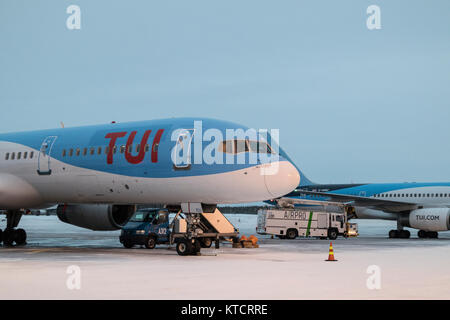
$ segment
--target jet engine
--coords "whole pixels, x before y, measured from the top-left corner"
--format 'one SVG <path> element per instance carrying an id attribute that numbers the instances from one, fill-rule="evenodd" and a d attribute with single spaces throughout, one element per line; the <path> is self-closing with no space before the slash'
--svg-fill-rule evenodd
<path id="1" fill-rule="evenodd" d="M 80 205 L 59 205 L 57 208 L 57 217 L 63 222 L 80 227 L 97 231 L 108 231 L 121 229 L 128 221 L 136 210 L 135 205 L 114 205 L 94 204 Z"/>
<path id="2" fill-rule="evenodd" d="M 410 212 L 409 216 L 405 216 L 401 218 L 402 225 L 409 227 L 426 231 L 433 231 L 437 232 L 450 230 L 450 208 L 425 208 L 423 209 L 417 209 Z"/>

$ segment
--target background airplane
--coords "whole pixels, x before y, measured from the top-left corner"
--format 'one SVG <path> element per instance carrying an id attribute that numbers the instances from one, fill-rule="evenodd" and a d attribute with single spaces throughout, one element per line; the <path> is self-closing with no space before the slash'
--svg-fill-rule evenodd
<path id="1" fill-rule="evenodd" d="M 292 192 L 277 200 L 280 205 L 308 206 L 315 205 L 325 205 L 330 202 L 345 204 L 349 218 L 376 219 L 393 220 L 397 221 L 397 229 L 389 231 L 389 238 L 410 238 L 410 232 L 403 227 L 418 229 L 418 238 L 438 238 L 438 232 L 450 230 L 450 183 L 409 183 L 345 184 L 318 184 L 311 182 L 300 170 L 301 180 L 300 185 Z"/>
<path id="2" fill-rule="evenodd" d="M 260 201 L 281 196 L 293 190 L 299 183 L 299 173 L 284 152 L 280 149 L 278 159 L 262 157 L 262 150 L 255 147 L 265 142 L 248 142 L 243 150 L 237 150 L 235 138 L 229 141 L 216 141 L 220 155 L 233 158 L 233 163 L 195 163 L 192 159 L 195 145 L 193 136 L 202 134 L 194 130 L 194 121 L 201 120 L 203 130 L 214 129 L 225 137 L 227 129 L 249 129 L 230 122 L 208 119 L 180 118 L 94 126 L 5 134 L 0 134 L 0 209 L 7 210 L 7 225 L 5 231 L 0 233 L 0 238 L 6 245 L 26 243 L 26 231 L 17 228 L 24 209 L 43 208 L 58 205 L 58 216 L 65 222 L 93 230 L 113 230 L 122 227 L 134 212 L 137 204 L 162 203 L 180 208 L 182 204 L 193 203 L 213 206 L 223 203 L 238 203 Z M 258 163 L 235 164 L 240 153 L 257 154 Z M 279 171 L 266 175 L 262 174 L 262 169 L 277 165 Z M 173 161 L 172 151 L 181 156 Z M 203 143 L 201 151 L 205 151 L 209 143 Z M 267 152 L 274 152 L 267 143 Z"/>

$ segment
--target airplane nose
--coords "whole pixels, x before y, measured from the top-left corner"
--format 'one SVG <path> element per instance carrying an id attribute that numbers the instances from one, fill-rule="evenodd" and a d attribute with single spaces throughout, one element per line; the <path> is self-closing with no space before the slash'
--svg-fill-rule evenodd
<path id="1" fill-rule="evenodd" d="M 300 182 L 300 174 L 296 168 L 291 162 L 287 161 L 281 161 L 277 162 L 268 164 L 264 171 L 266 187 L 269 193 L 275 198 L 283 196 L 289 193 L 297 188 Z"/>

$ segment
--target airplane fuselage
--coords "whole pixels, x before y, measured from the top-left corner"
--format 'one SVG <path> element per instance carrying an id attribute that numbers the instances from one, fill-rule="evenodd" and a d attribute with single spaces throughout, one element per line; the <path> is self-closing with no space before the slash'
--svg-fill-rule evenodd
<path id="1" fill-rule="evenodd" d="M 265 162 L 236 164 L 222 163 L 195 163 L 191 160 L 194 150 L 193 140 L 179 144 L 178 136 L 174 135 L 175 130 L 184 129 L 200 136 L 200 132 L 194 132 L 194 118 L 147 121 L 121 124 L 113 123 L 106 125 L 6 134 L 0 134 L 0 209 L 37 208 L 60 203 L 99 203 L 130 204 L 199 202 L 212 204 L 260 201 L 276 197 L 295 188 L 299 181 L 299 174 L 290 161 L 281 155 L 278 160 L 279 170 L 276 175 L 269 177 L 261 174 L 261 168 L 270 167 L 273 163 Z M 214 129 L 225 134 L 225 130 L 243 128 L 233 123 L 202 118 L 203 129 Z M 174 163 L 172 153 L 188 147 L 187 155 L 190 159 L 190 163 Z M 206 143 L 201 150 L 206 150 Z M 237 157 L 237 153 L 230 156 Z"/>

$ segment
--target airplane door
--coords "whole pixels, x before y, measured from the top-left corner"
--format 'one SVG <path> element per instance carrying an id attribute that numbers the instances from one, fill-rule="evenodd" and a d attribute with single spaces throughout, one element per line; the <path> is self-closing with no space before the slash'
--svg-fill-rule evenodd
<path id="1" fill-rule="evenodd" d="M 173 163 L 173 168 L 176 170 L 190 170 L 192 162 L 191 155 L 193 137 L 194 133 L 194 129 L 184 129 L 180 131 L 175 147 L 173 150 L 172 159 Z"/>
<path id="2" fill-rule="evenodd" d="M 51 167 L 51 154 L 53 146 L 57 138 L 56 136 L 50 136 L 46 138 L 45 138 L 41 146 L 38 158 L 38 169 L 37 171 L 39 175 L 51 175 L 52 172 Z"/>

